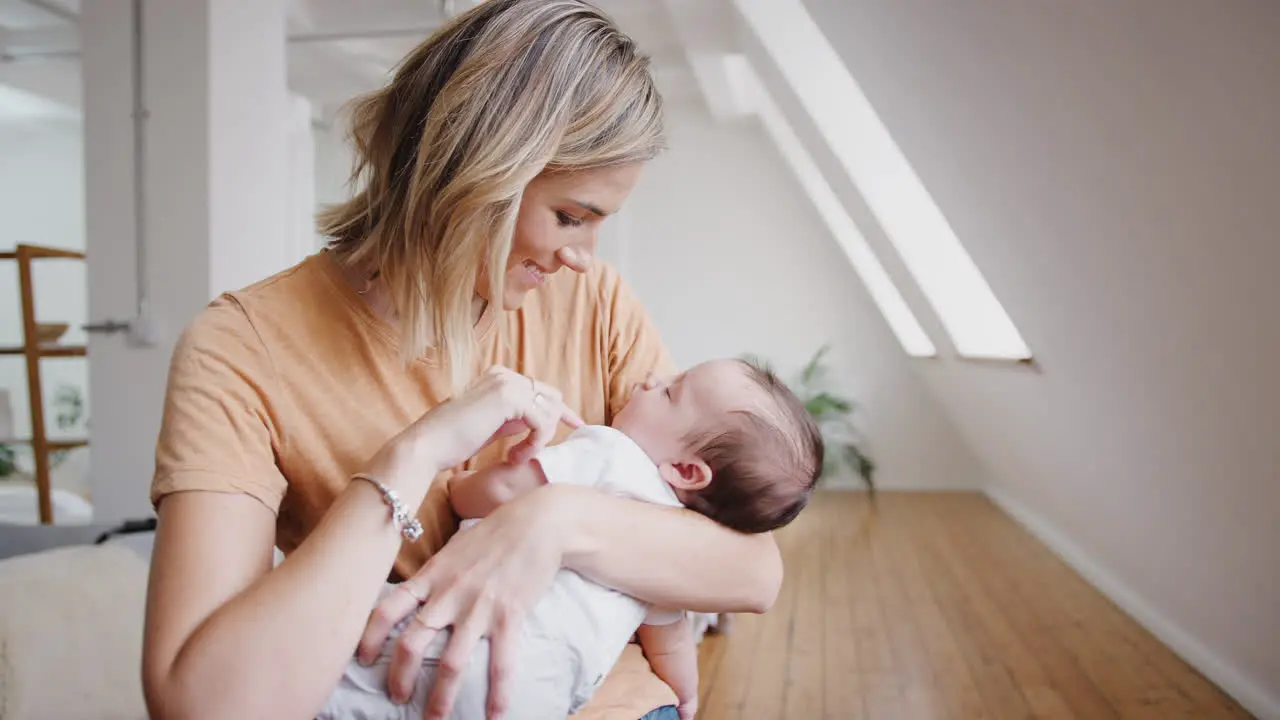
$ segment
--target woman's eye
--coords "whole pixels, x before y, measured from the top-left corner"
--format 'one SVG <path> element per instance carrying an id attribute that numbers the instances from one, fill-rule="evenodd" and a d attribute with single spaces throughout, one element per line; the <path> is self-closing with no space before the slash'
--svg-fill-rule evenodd
<path id="1" fill-rule="evenodd" d="M 583 220 L 582 220 L 562 211 L 556 211 L 557 221 L 560 226 L 577 227 L 583 225 Z"/>

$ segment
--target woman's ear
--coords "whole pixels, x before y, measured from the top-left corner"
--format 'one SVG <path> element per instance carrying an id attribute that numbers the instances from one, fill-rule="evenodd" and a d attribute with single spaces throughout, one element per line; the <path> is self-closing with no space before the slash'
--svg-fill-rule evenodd
<path id="1" fill-rule="evenodd" d="M 668 484 L 677 489 L 691 492 L 701 490 L 711 483 L 712 471 L 708 464 L 695 457 L 691 457 L 679 461 L 663 463 L 660 467 L 660 472 L 663 478 Z"/>

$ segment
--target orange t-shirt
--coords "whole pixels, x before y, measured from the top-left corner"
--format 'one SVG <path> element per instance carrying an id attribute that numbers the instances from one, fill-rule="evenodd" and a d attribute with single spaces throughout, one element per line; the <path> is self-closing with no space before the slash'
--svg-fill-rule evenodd
<path id="1" fill-rule="evenodd" d="M 388 440 L 450 394 L 448 375 L 431 351 L 407 366 L 400 359 L 395 333 L 344 280 L 333 257 L 323 250 L 282 273 L 217 299 L 190 324 L 179 341 L 172 359 L 151 495 L 156 505 L 168 493 L 192 490 L 247 493 L 277 513 L 277 546 L 287 555 L 302 542 L 355 472 Z M 480 365 L 502 364 L 560 389 L 566 402 L 589 424 L 608 424 L 627 399 L 631 387 L 652 372 L 670 372 L 670 358 L 648 316 L 618 275 L 602 262 L 585 274 L 559 273 L 528 295 L 519 311 L 503 312 L 490 305 L 475 328 Z M 580 717 L 635 718 L 675 698 L 632 645 Z M 405 543 L 393 567 L 400 577 L 410 576 L 456 531 L 458 522 L 448 502 L 446 484 L 437 477 L 418 512 L 425 532 L 417 542 Z M 472 470 L 494 462 L 514 440 L 492 444 L 467 466 Z M 570 432 L 562 426 L 556 442 Z"/>

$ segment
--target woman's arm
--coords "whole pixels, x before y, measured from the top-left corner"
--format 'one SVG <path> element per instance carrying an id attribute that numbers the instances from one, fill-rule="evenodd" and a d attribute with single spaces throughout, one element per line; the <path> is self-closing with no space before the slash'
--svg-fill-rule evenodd
<path id="1" fill-rule="evenodd" d="M 301 717 L 314 715 L 341 675 L 402 542 L 376 489 L 361 481 L 345 489 L 317 527 L 283 565 L 271 571 L 276 515 L 248 495 L 201 492 L 176 493 L 162 501 L 149 585 L 142 681 L 151 718 L 226 717 Z M 416 506 L 423 493 L 403 498 Z"/>
<path id="2" fill-rule="evenodd" d="M 143 685 L 152 717 L 253 717 L 314 715 L 341 675 L 403 541 L 376 489 L 366 482 L 351 482 L 307 538 L 278 569 L 270 570 L 275 533 L 275 514 L 250 496 L 209 492 L 178 492 L 161 502 L 147 603 L 146 636 L 143 646 Z M 370 472 L 398 491 L 406 505 L 417 507 L 427 491 L 420 472 L 428 462 L 393 452 L 371 464 Z"/>
<path id="3" fill-rule="evenodd" d="M 781 556 L 770 534 L 746 535 L 725 528 L 696 513 L 628 500 L 580 486 L 554 482 L 549 486 L 574 492 L 550 494 L 552 511 L 560 518 L 562 564 L 597 582 L 657 605 L 702 612 L 764 612 L 773 604 L 782 582 Z M 537 460 L 518 464 L 505 463 L 450 479 L 450 503 L 461 518 L 484 518 L 496 508 L 549 484 Z M 690 554 L 689 547 L 700 549 Z"/>
<path id="4" fill-rule="evenodd" d="M 555 494 L 551 501 L 563 535 L 564 565 L 601 584 L 662 607 L 672 607 L 697 612 L 765 612 L 774 604 L 782 583 L 783 567 L 779 551 L 771 534 L 746 535 L 726 528 L 692 511 L 663 507 L 612 496 L 578 487 L 553 485 L 536 491 Z"/>
<path id="5" fill-rule="evenodd" d="M 350 658 L 403 540 L 376 488 L 364 481 L 351 481 L 301 545 L 278 568 L 270 569 L 276 517 L 269 508 L 247 495 L 201 491 L 174 492 L 158 505 L 159 522 L 149 586 L 142 679 L 151 718 L 223 717 L 311 717 L 322 706 Z M 385 446 L 367 465 L 368 472 L 395 490 L 404 504 L 417 508 L 429 491 L 427 483 L 442 469 L 455 466 L 487 444 L 496 432 L 517 422 L 532 431 L 525 442 L 528 452 L 537 452 L 552 436 L 559 421 L 577 427 L 583 422 L 563 405 L 557 392 L 503 369 L 484 374 L 464 395 L 435 407 Z M 530 582 L 549 582 L 555 567 Z M 443 493 L 444 484 L 434 484 L 429 492 Z"/>

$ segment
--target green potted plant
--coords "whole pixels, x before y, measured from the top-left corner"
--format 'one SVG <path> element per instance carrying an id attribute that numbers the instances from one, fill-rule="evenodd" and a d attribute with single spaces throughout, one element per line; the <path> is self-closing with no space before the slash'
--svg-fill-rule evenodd
<path id="1" fill-rule="evenodd" d="M 839 394 L 831 388 L 826 356 L 830 349 L 830 345 L 823 345 L 788 384 L 802 402 L 822 433 L 825 444 L 825 457 L 820 482 L 845 471 L 856 473 L 871 494 L 875 491 L 874 474 L 877 466 L 865 448 L 866 441 L 858 432 L 852 419 L 859 406 L 852 400 Z M 745 355 L 744 359 L 760 365 L 760 361 L 755 355 Z"/>
<path id="2" fill-rule="evenodd" d="M 56 391 L 52 402 L 56 427 L 62 430 L 75 429 L 83 416 L 83 393 L 78 387 L 62 384 Z M 28 455 L 27 460 L 31 460 L 29 451 L 21 454 L 16 444 L 0 443 L 0 479 L 27 476 L 19 459 L 19 455 Z M 71 451 L 65 450 L 59 450 L 49 453 L 50 469 L 57 468 L 66 460 Z"/>

